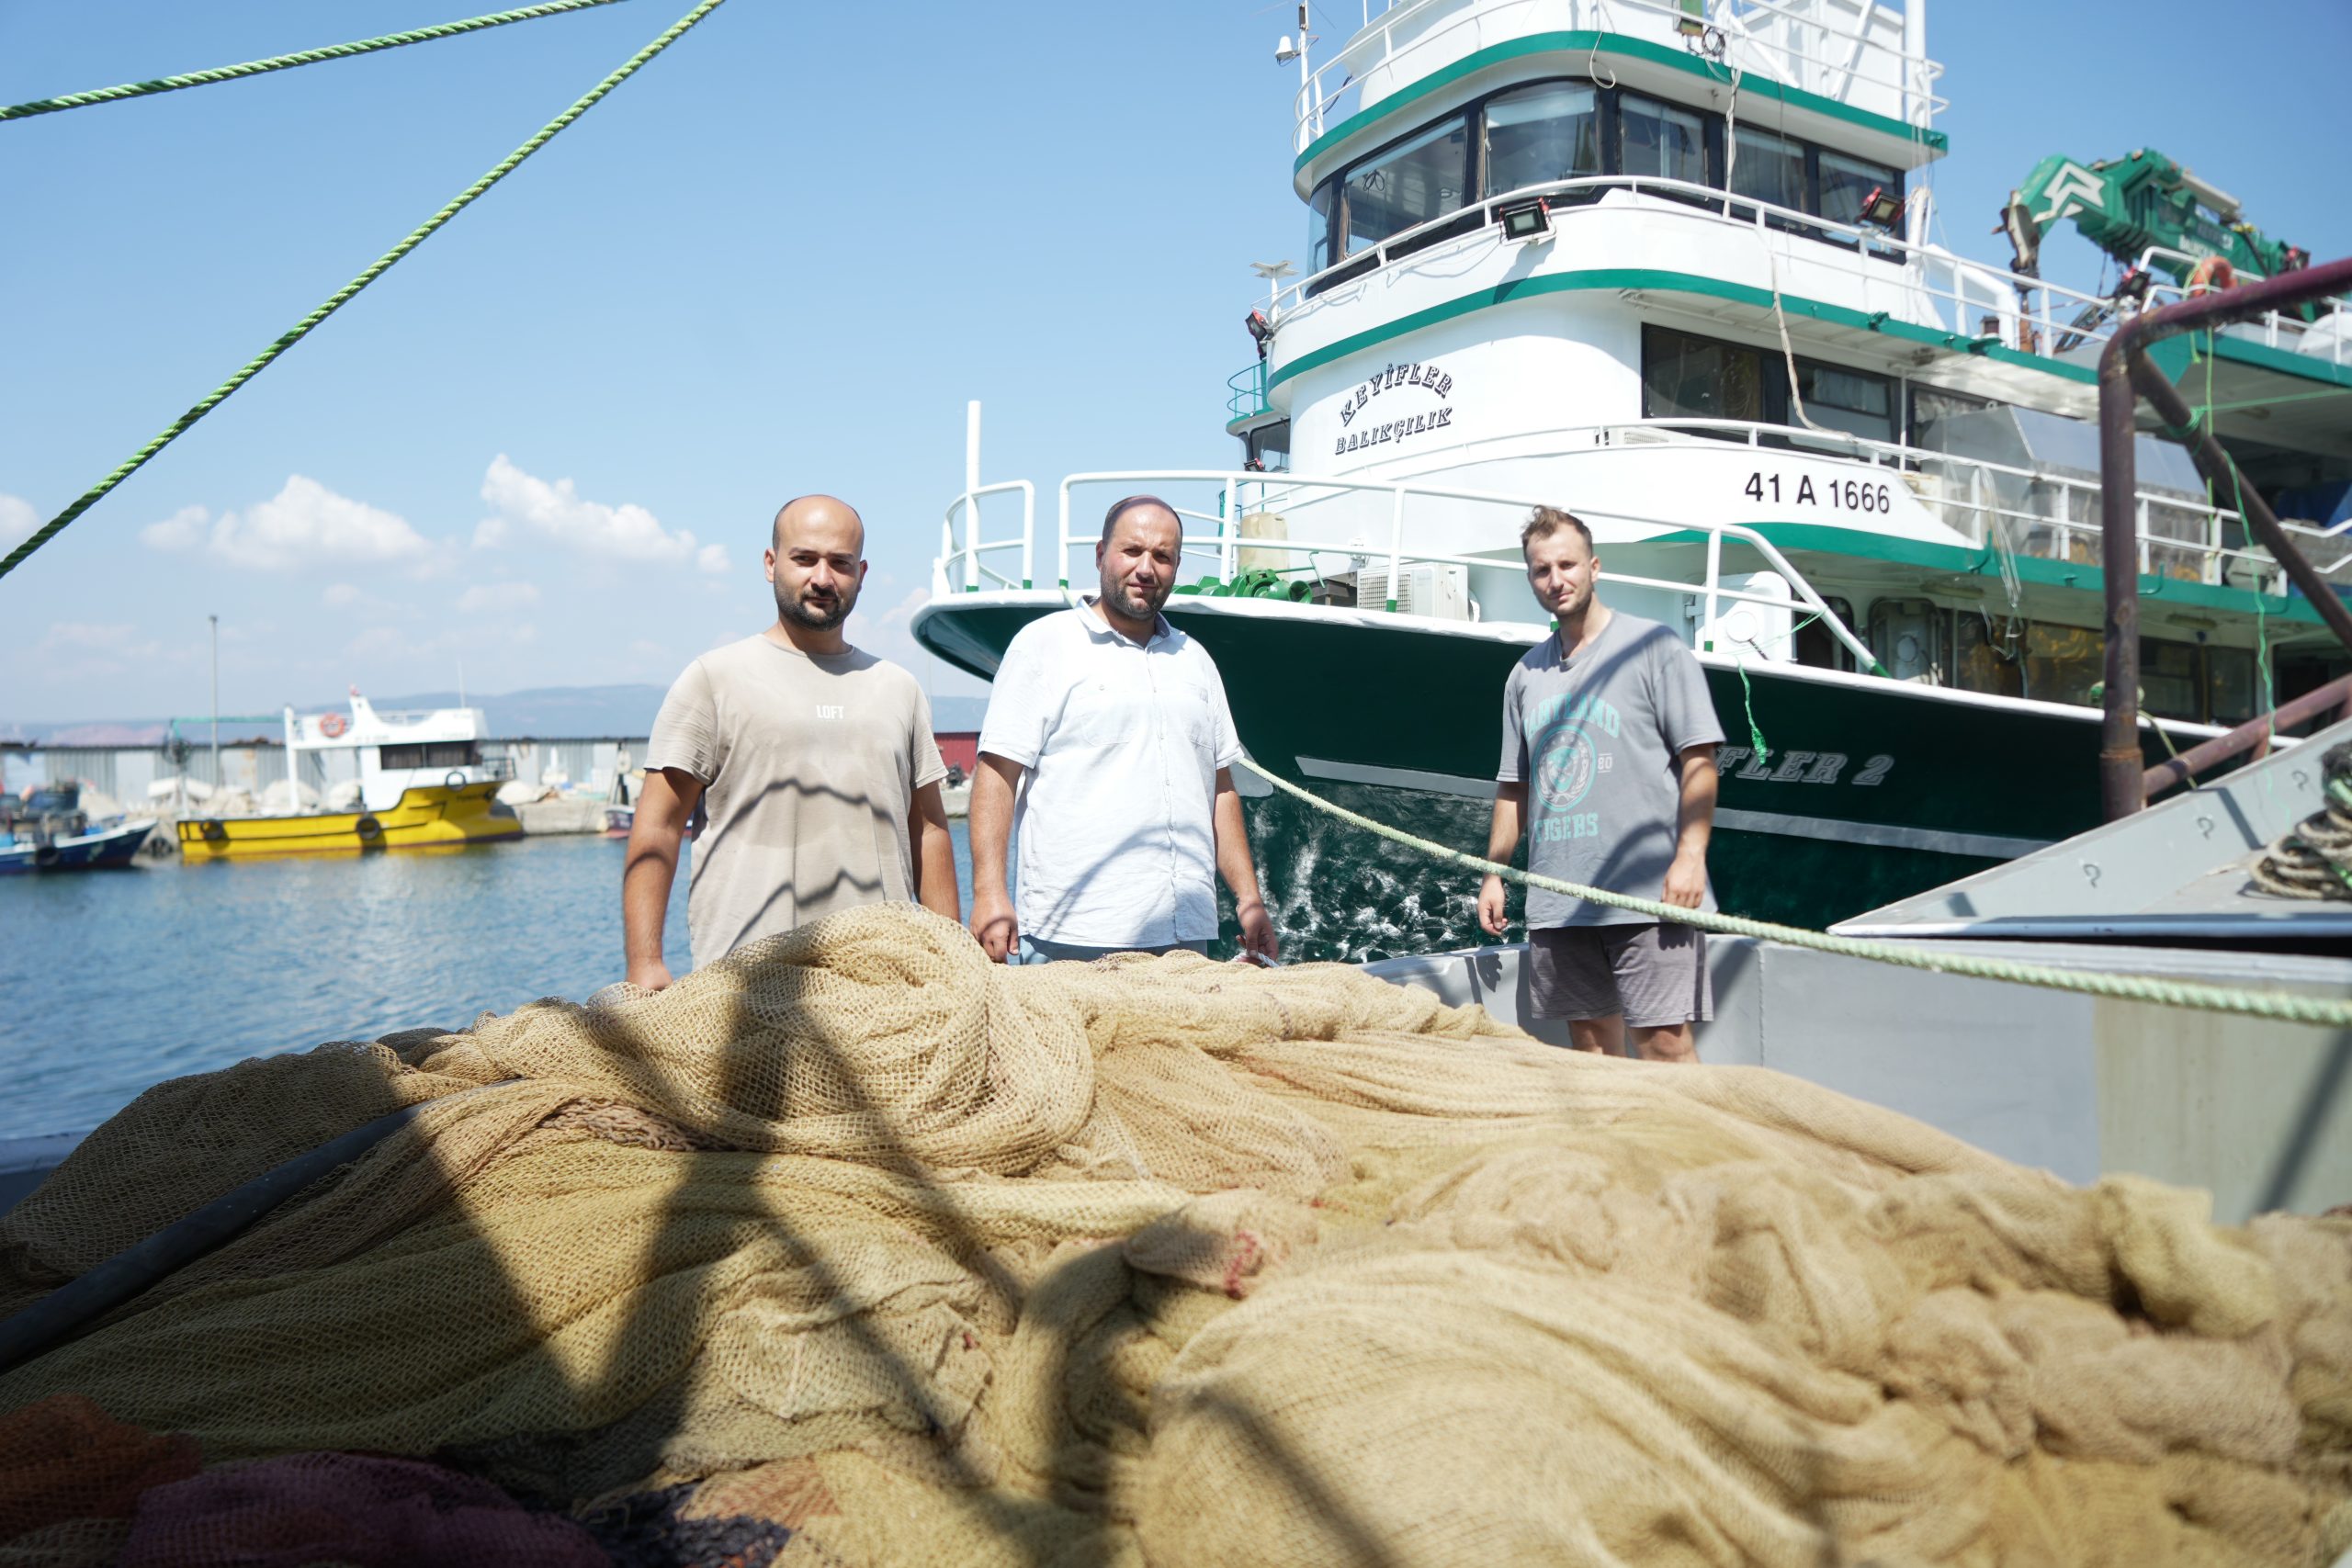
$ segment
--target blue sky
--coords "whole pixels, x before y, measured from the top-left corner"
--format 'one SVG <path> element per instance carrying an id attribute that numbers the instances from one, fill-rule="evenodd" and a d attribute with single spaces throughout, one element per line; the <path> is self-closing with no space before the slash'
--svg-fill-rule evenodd
<path id="1" fill-rule="evenodd" d="M 221 615 L 224 710 L 326 703 L 348 682 L 377 692 L 469 689 L 669 680 L 691 656 L 773 615 L 757 565 L 769 515 L 790 494 L 835 490 L 865 512 L 873 570 L 853 636 L 919 668 L 942 694 L 974 688 L 914 655 L 904 617 L 926 587 L 944 503 L 961 485 L 964 400 L 985 402 L 984 478 L 1053 480 L 1074 469 L 1228 465 L 1222 382 L 1251 355 L 1239 318 L 1261 293 L 1247 263 L 1301 254 L 1302 210 L 1288 184 L 1292 73 L 1270 58 L 1290 6 L 1228 0 L 1174 5 L 831 6 L 732 0 L 0 585 L 0 719 L 67 720 L 204 711 L 206 615 Z M 628 3 L 357 60 L 1 126 L 0 544 L 22 537 L 676 17 L 685 0 Z M 2352 23 L 2344 0 L 2245 0 L 2223 13 L 2182 0 L 2132 6 L 1938 0 L 1929 17 L 1954 151 L 1935 175 L 1945 243 L 1989 261 L 2007 258 L 1990 229 L 2006 191 L 2048 152 L 2095 159 L 2154 145 L 2241 197 L 2254 221 L 2324 258 L 2352 253 L 2352 164 L 2329 150 Z M 99 86 L 473 15 L 461 4 L 0 0 L 0 102 Z M 2069 235 L 2048 247 L 2049 276 L 2094 284 L 2098 255 Z M 1319 12 L 1332 48 L 1356 7 Z"/>

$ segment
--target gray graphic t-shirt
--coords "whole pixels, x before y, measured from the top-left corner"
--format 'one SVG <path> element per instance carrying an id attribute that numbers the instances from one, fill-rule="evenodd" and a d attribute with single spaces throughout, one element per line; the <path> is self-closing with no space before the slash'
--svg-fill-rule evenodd
<path id="1" fill-rule="evenodd" d="M 1507 678 L 1498 782 L 1528 784 L 1529 867 L 1537 874 L 1657 900 L 1679 839 L 1679 783 L 1674 759 L 1685 749 L 1724 740 L 1698 660 L 1667 626 L 1615 611 L 1596 638 L 1567 659 L 1555 634 L 1526 654 Z M 1531 887 L 1525 910 L 1528 928 L 1652 923 L 1637 913 Z M 1701 907 L 1715 908 L 1711 886 Z"/>

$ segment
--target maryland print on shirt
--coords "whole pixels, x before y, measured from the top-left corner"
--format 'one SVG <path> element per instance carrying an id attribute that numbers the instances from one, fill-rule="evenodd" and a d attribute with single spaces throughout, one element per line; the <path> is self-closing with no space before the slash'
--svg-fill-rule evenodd
<path id="1" fill-rule="evenodd" d="M 1595 696 L 1568 694 L 1548 700 L 1536 707 L 1532 727 L 1542 738 L 1536 749 L 1534 838 L 1539 841 L 1551 842 L 1600 836 L 1599 813 L 1574 810 L 1590 792 L 1597 775 L 1611 769 L 1615 756 L 1602 744 L 1621 732 L 1623 718 L 1615 705 Z"/>

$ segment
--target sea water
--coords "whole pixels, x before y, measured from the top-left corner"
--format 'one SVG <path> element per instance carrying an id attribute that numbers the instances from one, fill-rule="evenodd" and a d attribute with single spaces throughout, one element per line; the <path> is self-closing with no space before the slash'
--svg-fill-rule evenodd
<path id="1" fill-rule="evenodd" d="M 625 842 L 599 836 L 544 836 L 461 850 L 182 863 L 176 858 L 124 871 L 0 876 L 0 1137 L 88 1130 L 154 1083 L 254 1056 L 421 1026 L 454 1029 L 547 996 L 580 999 L 624 976 L 619 894 Z M 665 922 L 666 959 L 674 975 L 689 969 L 683 867 Z M 971 870 L 964 822 L 952 823 L 959 886 L 968 894 Z"/>

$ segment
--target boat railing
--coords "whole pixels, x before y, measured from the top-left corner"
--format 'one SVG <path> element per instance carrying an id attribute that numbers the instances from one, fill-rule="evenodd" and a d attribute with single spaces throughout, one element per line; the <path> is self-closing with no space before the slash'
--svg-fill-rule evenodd
<path id="1" fill-rule="evenodd" d="M 1273 297 L 1270 319 L 1276 331 L 1310 304 L 1345 303 L 1365 282 L 1409 261 L 1425 263 L 1478 244 L 1499 244 L 1499 213 L 1540 198 L 1554 202 L 1549 219 L 1555 227 L 1589 213 L 1623 213 L 1629 199 L 1648 211 L 1749 231 L 1766 247 L 1778 288 L 1794 293 L 1781 265 L 1829 266 L 1865 287 L 1856 309 L 1873 330 L 1891 319 L 1941 333 L 1949 349 L 1975 354 L 1997 347 L 2087 367 L 2120 321 L 2108 299 L 1911 242 L 1876 226 L 1847 223 L 1690 181 L 1621 174 L 1551 181 L 1497 194 L 1400 231 L 1289 285 Z M 2242 330 L 2282 347 L 2311 329 L 2302 320 L 2272 313 Z M 2339 334 L 2331 346 L 2329 363 L 2341 365 L 2351 353 Z M 1476 214 L 1477 223 L 1464 229 L 1465 212 Z"/>
<path id="2" fill-rule="evenodd" d="M 1631 32 L 1628 22 L 1654 41 L 1682 41 L 1695 28 L 1694 52 L 1716 43 L 1721 56 L 1708 55 L 1727 76 L 1733 66 L 1846 103 L 1865 97 L 1923 130 L 1950 104 L 1933 90 L 1942 66 L 1868 34 L 1879 7 L 1841 8 L 1843 17 L 1804 0 L 1505 0 L 1484 4 L 1456 0 L 1403 0 L 1376 13 L 1365 0 L 1363 28 L 1329 59 L 1309 70 L 1295 99 L 1294 152 L 1303 153 L 1327 129 L 1362 108 L 1367 85 L 1376 79 L 1393 91 L 1384 73 L 1428 74 L 1411 66 L 1408 57 L 1426 50 L 1440 66 L 1492 43 L 1508 42 L 1541 31 Z"/>
<path id="3" fill-rule="evenodd" d="M 1227 383 L 1229 394 L 1227 405 L 1228 423 L 1251 418 L 1271 411 L 1268 364 L 1261 355 L 1229 378 Z"/>
<path id="4" fill-rule="evenodd" d="M 956 496 L 944 511 L 941 554 L 934 559 L 933 591 L 935 599 L 957 591 L 978 592 L 989 582 L 999 588 L 1029 587 L 1035 580 L 1035 492 L 1033 481 L 1018 479 L 978 487 Z M 980 531 L 983 497 L 1016 493 L 1021 497 L 1022 524 L 1017 537 L 984 542 Z M 996 570 L 983 560 L 984 555 L 1018 552 L 1018 579 Z M 960 513 L 964 525 L 964 543 L 960 550 L 956 542 L 956 523 Z M 961 569 L 961 583 L 950 583 L 956 566 Z"/>
<path id="5" fill-rule="evenodd" d="M 1422 450 L 1473 456 L 1477 448 L 1535 439 L 1553 450 L 1588 441 L 1596 450 L 1633 451 L 1681 439 L 1696 451 L 1730 443 L 1849 459 L 1896 472 L 1922 508 L 1972 546 L 2005 547 L 2020 556 L 2097 566 L 2100 555 L 2099 481 L 2049 469 L 2036 469 L 1847 433 L 1741 421 L 1662 416 L 1636 422 L 1561 427 L 1473 439 Z M 2137 491 L 2140 573 L 2233 587 L 2275 578 L 2277 564 L 2258 545 L 2229 543 L 2233 528 L 2245 539 L 2242 513 L 2169 492 Z M 2352 522 L 2326 527 L 2305 522 L 2286 522 L 2288 532 L 2318 547 L 2313 565 L 2331 581 L 2352 585 Z"/>
<path id="6" fill-rule="evenodd" d="M 1523 569 L 1516 551 L 1502 556 L 1453 553 L 1406 546 L 1405 528 L 1408 502 L 1417 500 L 1500 507 L 1521 513 L 1553 502 L 1544 498 L 1464 488 L 1398 481 L 1258 474 L 1247 470 L 1168 470 L 1097 471 L 1067 476 L 1059 484 L 1052 552 L 1055 587 L 1068 589 L 1070 551 L 1096 541 L 1071 530 L 1071 493 L 1079 486 L 1123 485 L 1130 491 L 1175 483 L 1213 485 L 1218 495 L 1217 511 L 1178 506 L 1181 520 L 1211 524 L 1211 532 L 1185 534 L 1184 549 L 1214 558 L 1219 578 L 1231 580 L 1240 550 L 1269 551 L 1306 558 L 1335 556 L 1385 566 L 1385 613 L 1397 613 L 1401 571 L 1421 565 L 1518 572 Z M 1867 669 L 1877 668 L 1873 654 L 1764 534 L 1744 525 L 1594 511 L 1586 515 L 1662 530 L 1699 532 L 1708 536 L 1704 577 L 1678 581 L 1604 571 L 1605 580 L 1691 595 L 1704 603 L 1704 626 L 1719 626 L 1724 603 L 1753 603 L 1786 611 L 1801 604 Z M 933 597 L 1035 586 L 1035 495 L 1024 481 L 1010 481 L 969 491 L 952 502 L 933 576 Z M 1388 521 L 1385 543 L 1356 533 L 1343 538 L 1243 536 L 1243 512 L 1296 508 L 1341 498 L 1385 502 Z M 1726 540 L 1750 547 L 1788 583 L 1792 599 L 1735 588 L 1724 579 L 1723 549 Z M 978 496 L 1013 491 L 1023 494 L 1023 525 L 1019 538 L 984 540 L 978 532 Z M 983 564 L 984 556 L 1018 550 L 1023 571 L 1018 583 Z M 960 512 L 967 521 L 963 545 L 954 543 L 952 519 Z"/>

